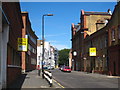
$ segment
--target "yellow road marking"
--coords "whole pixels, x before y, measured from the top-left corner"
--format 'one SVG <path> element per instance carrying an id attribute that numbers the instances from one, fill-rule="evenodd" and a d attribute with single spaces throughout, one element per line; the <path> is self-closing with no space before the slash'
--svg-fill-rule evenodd
<path id="1" fill-rule="evenodd" d="M 64 86 L 63 86 L 55 80 L 53 78 L 53 81 L 57 83 L 60 87 L 65 88 Z"/>

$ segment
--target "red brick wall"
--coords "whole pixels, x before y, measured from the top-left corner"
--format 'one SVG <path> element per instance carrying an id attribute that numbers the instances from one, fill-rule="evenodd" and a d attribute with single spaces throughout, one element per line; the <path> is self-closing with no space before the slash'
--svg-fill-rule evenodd
<path id="1" fill-rule="evenodd" d="M 27 54 L 28 52 L 27 53 L 22 52 L 22 70 L 23 69 L 27 71 L 31 70 L 36 69 L 36 65 L 32 65 L 31 62 L 31 58 L 32 58 L 36 59 L 36 63 L 37 61 L 37 43 L 35 45 L 30 38 L 31 37 L 32 37 L 36 39 L 36 43 L 37 41 L 37 37 L 33 31 L 31 27 L 31 22 L 30 24 L 29 16 L 28 12 L 24 12 L 23 11 L 22 16 L 24 27 L 22 30 L 22 37 L 25 37 L 26 34 L 29 34 L 28 40 L 28 44 L 31 45 L 35 50 L 36 48 L 36 54 L 35 54 L 30 51 L 30 55 Z M 30 33 L 27 33 L 27 29 L 28 31 Z M 27 59 L 28 57 L 28 61 Z M 24 56 L 23 54 L 24 53 Z"/>
<path id="2" fill-rule="evenodd" d="M 19 60 L 21 55 L 21 53 L 17 51 L 17 39 L 22 37 L 22 29 L 23 25 L 22 24 L 22 20 L 20 6 L 19 2 L 5 2 L 3 3 L 2 1 L 2 8 L 10 24 L 9 25 L 9 39 L 8 44 L 7 59 L 7 65 L 12 65 L 16 64 L 14 62 L 13 64 L 13 57 L 12 59 L 13 49 L 15 54 L 16 52 L 16 59 L 14 59 L 17 63 L 17 60 L 18 58 Z M 10 85 L 21 73 L 21 69 L 19 68 L 12 67 L 8 67 L 7 70 L 7 77 L 6 75 L 7 79 L 7 85 Z"/>
<path id="3" fill-rule="evenodd" d="M 114 46 L 113 46 L 108 49 L 109 53 L 108 51 L 109 59 L 109 74 L 112 75 L 119 75 L 120 77 L 120 46 L 118 45 Z"/>

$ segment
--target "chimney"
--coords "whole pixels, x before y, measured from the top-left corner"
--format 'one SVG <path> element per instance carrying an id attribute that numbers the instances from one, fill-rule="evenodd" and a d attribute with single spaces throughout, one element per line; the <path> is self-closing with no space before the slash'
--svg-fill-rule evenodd
<path id="1" fill-rule="evenodd" d="M 72 23 L 72 29 L 71 27 L 72 32 L 72 36 L 74 36 L 76 31 L 74 23 Z"/>

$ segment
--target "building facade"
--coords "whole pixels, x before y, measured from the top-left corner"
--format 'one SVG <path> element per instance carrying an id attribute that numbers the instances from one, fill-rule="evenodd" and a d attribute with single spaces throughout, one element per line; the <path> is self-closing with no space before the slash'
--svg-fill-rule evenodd
<path id="1" fill-rule="evenodd" d="M 86 63 L 83 62 L 85 62 L 84 60 L 86 59 L 85 54 L 86 54 L 85 49 L 86 49 L 85 46 L 86 43 L 84 41 L 86 37 L 91 35 L 97 31 L 98 31 L 102 28 L 107 24 L 109 19 L 110 19 L 111 15 L 110 11 L 106 12 L 87 12 L 83 10 L 81 10 L 81 15 L 80 22 L 82 22 L 77 25 L 72 24 L 72 54 L 73 54 L 72 57 L 74 61 L 74 69 L 76 70 L 85 71 L 84 68 L 86 67 L 84 67 Z M 77 53 L 76 57 L 73 53 L 75 52 Z M 91 45 L 91 44 L 88 43 L 88 45 Z M 88 46 L 90 47 L 92 46 Z"/>
<path id="2" fill-rule="evenodd" d="M 55 64 L 55 68 L 58 68 L 58 63 L 59 53 L 57 52 L 59 52 L 57 48 L 54 48 L 54 56 Z"/>
<path id="3" fill-rule="evenodd" d="M 120 76 L 120 16 L 119 18 L 120 14 L 120 0 L 115 7 L 114 11 L 112 15 L 111 19 L 108 24 L 108 30 L 107 28 L 108 32 L 108 50 L 109 64 L 109 71 L 110 75 L 116 75 Z"/>
<path id="4" fill-rule="evenodd" d="M 70 49 L 69 56 L 69 67 L 74 70 L 74 67 L 71 66 L 73 66 L 72 53 L 72 49 Z"/>
<path id="5" fill-rule="evenodd" d="M 71 50 L 72 54 L 72 57 L 74 70 L 81 70 L 81 65 L 82 65 L 81 61 L 81 57 L 80 54 L 82 51 L 80 50 L 82 50 L 80 46 L 83 46 L 81 45 L 82 43 L 80 39 L 82 38 L 80 29 L 80 25 L 79 24 L 77 25 L 72 24 L 71 28 L 72 32 L 72 40 L 71 38 L 72 44 L 72 52 Z M 73 54 L 76 53 L 76 55 Z"/>
<path id="6" fill-rule="evenodd" d="M 24 28 L 22 30 L 22 38 L 27 38 L 28 40 L 28 50 L 27 51 L 23 51 L 22 54 L 22 72 L 26 72 L 27 71 L 36 69 L 37 61 L 37 40 L 38 38 L 33 30 L 32 31 L 31 25 L 28 14 L 28 12 L 22 12 L 22 18 L 24 26 Z"/>
<path id="7" fill-rule="evenodd" d="M 18 52 L 18 48 L 17 48 L 18 46 L 17 39 L 21 37 L 22 37 L 22 31 L 23 25 L 22 21 L 20 5 L 19 2 L 4 2 L 3 4 L 2 2 L 2 7 L 0 7 L 1 11 L 2 19 L 2 28 L 0 34 L 0 56 L 1 54 L 0 59 L 0 86 L 3 88 L 5 88 L 14 82 L 15 79 L 20 75 L 21 75 L 21 54 L 22 53 Z"/>
<path id="8" fill-rule="evenodd" d="M 107 52 L 108 48 L 108 37 L 107 39 L 108 35 L 106 28 L 106 25 L 105 27 L 97 31 L 89 36 L 86 37 L 84 41 L 84 48 L 85 46 L 84 53 L 84 59 L 83 57 L 84 61 L 84 71 L 87 72 L 94 72 L 103 74 L 107 74 L 109 73 L 108 68 L 109 67 L 108 64 L 108 50 Z M 90 56 L 90 48 L 96 48 L 96 55 L 94 56 Z"/>
<path id="9" fill-rule="evenodd" d="M 45 42 L 44 47 L 44 58 L 43 62 L 42 61 L 42 55 L 43 51 L 42 53 L 43 47 L 42 43 L 41 45 L 42 41 L 43 40 L 38 40 L 37 43 L 37 67 L 38 65 L 41 69 L 42 68 L 42 62 L 45 68 L 46 67 L 51 67 L 55 68 L 58 64 L 58 52 L 57 48 L 55 48 L 52 46 L 51 46 L 49 42 Z"/>

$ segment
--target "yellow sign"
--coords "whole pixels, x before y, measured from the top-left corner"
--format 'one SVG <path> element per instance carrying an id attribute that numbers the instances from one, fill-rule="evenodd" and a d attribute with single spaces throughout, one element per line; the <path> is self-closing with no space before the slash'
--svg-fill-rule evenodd
<path id="1" fill-rule="evenodd" d="M 89 56 L 96 56 L 96 48 L 94 46 L 93 48 L 89 48 Z"/>
<path id="2" fill-rule="evenodd" d="M 27 51 L 28 45 L 28 39 L 26 38 L 18 38 L 18 51 Z"/>

